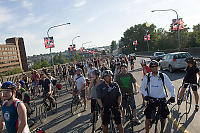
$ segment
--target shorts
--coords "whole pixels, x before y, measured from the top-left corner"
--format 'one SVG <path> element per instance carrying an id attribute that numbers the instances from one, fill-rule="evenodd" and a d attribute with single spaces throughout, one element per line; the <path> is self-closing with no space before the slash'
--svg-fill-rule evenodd
<path id="1" fill-rule="evenodd" d="M 127 108 L 128 105 L 130 105 L 132 109 L 136 109 L 136 107 L 134 95 L 131 95 L 130 97 L 130 101 L 128 101 L 128 96 L 126 95 L 122 95 L 122 106 L 123 108 Z M 128 102 L 129 102 L 129 103 L 128 104 Z"/>
<path id="2" fill-rule="evenodd" d="M 191 86 L 192 90 L 193 91 L 197 91 L 197 86 L 193 85 Z M 184 86 L 184 88 L 187 88 L 189 84 L 190 83 L 185 83 Z"/>
<path id="3" fill-rule="evenodd" d="M 169 114 L 169 110 L 167 104 L 163 101 L 164 102 L 159 102 L 151 103 L 147 104 L 147 106 L 144 112 L 144 114 L 146 117 L 146 119 L 151 119 L 155 118 L 156 111 L 156 107 L 160 106 L 161 110 L 161 116 L 163 119 L 167 118 L 167 117 Z"/>
<path id="4" fill-rule="evenodd" d="M 104 108 L 104 111 L 102 117 L 102 124 L 106 126 L 107 125 L 110 123 L 110 113 L 109 108 Z M 112 109 L 112 112 L 114 116 L 113 120 L 114 119 L 116 125 L 122 124 L 121 123 L 121 113 L 119 109 Z"/>
<path id="5" fill-rule="evenodd" d="M 95 112 L 93 111 L 98 111 L 99 110 L 99 106 L 96 99 L 91 99 L 91 113 Z"/>
<path id="6" fill-rule="evenodd" d="M 82 91 L 81 89 L 80 96 L 81 98 L 85 98 L 85 89 L 83 89 Z M 78 90 L 76 88 L 75 90 L 76 94 Z"/>

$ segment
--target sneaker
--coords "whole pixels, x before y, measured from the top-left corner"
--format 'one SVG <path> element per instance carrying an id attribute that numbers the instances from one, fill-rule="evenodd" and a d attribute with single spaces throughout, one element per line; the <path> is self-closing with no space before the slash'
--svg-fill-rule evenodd
<path id="1" fill-rule="evenodd" d="M 195 110 L 198 111 L 199 109 L 199 105 L 195 105 Z"/>
<path id="2" fill-rule="evenodd" d="M 137 117 L 134 121 L 138 124 L 141 124 L 141 122 Z"/>
<path id="3" fill-rule="evenodd" d="M 178 105 L 181 105 L 182 101 L 182 99 L 178 99 L 177 102 Z"/>

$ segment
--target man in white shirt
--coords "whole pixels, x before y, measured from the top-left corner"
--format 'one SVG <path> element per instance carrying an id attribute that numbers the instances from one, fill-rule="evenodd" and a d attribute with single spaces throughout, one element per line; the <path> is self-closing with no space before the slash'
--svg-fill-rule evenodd
<path id="1" fill-rule="evenodd" d="M 167 93 L 165 86 L 167 87 L 171 94 L 171 98 L 168 100 L 170 103 L 174 103 L 175 102 L 175 98 L 174 87 L 172 83 L 167 75 L 163 73 L 159 73 L 158 70 L 158 65 L 159 65 L 157 61 L 152 61 L 149 65 L 152 72 L 151 72 L 144 77 L 141 86 L 141 91 L 143 95 L 145 100 L 149 102 L 148 103 L 144 113 L 146 117 L 145 125 L 146 133 L 149 133 L 149 128 L 151 119 L 153 119 L 155 115 L 155 110 L 157 106 L 161 107 L 161 116 L 163 119 L 163 123 L 161 129 L 161 133 L 164 129 L 164 124 L 165 126 L 166 119 L 169 114 L 169 109 L 168 109 L 166 101 Z M 157 102 L 151 102 L 152 100 Z"/>
<path id="2" fill-rule="evenodd" d="M 93 68 L 93 64 L 89 64 L 89 67 L 87 73 L 88 71 L 88 78 L 90 81 L 93 77 L 93 76 L 92 72 L 97 69 L 94 67 Z"/>
<path id="3" fill-rule="evenodd" d="M 85 78 L 82 74 L 82 70 L 81 68 L 77 68 L 76 73 L 76 75 L 74 76 L 72 88 L 73 93 L 73 97 L 76 95 L 80 95 L 84 102 L 84 109 L 86 109 L 86 103 L 85 90 L 86 82 Z"/>

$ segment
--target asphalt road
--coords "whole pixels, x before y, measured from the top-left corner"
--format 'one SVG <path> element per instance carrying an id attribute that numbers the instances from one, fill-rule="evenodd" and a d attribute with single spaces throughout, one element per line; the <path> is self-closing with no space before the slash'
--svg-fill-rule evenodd
<path id="1" fill-rule="evenodd" d="M 40 123 L 39 120 L 31 129 L 31 130 L 35 128 L 40 127 L 44 129 L 48 133 L 90 133 L 92 128 L 91 129 L 90 116 L 90 101 L 87 102 L 88 106 L 86 111 L 83 111 L 83 108 L 81 108 L 77 111 L 75 115 L 71 115 L 70 112 L 70 104 L 72 99 L 71 96 L 71 91 L 66 91 L 66 89 L 65 89 L 60 92 L 61 96 L 57 99 L 58 107 L 57 112 L 55 113 L 51 112 L 53 111 L 48 112 L 48 116 L 44 123 Z M 177 110 L 177 105 L 175 104 L 169 105 L 170 110 L 171 114 L 167 120 L 165 131 L 165 133 L 198 133 L 198 127 L 200 124 L 199 120 L 200 116 L 199 112 L 195 112 L 194 109 L 194 97 L 192 94 L 193 98 L 192 108 L 190 112 L 186 117 L 185 110 L 185 104 L 183 103 L 181 107 L 179 113 Z M 144 108 L 143 109 L 141 105 L 142 103 L 142 99 L 140 94 L 139 94 L 135 96 L 137 108 L 138 116 L 142 123 L 139 125 L 135 125 L 134 130 L 135 133 L 143 133 L 145 132 L 144 128 L 145 118 L 143 114 Z M 167 71 L 162 71 L 167 74 L 172 81 L 175 87 L 176 93 L 177 95 L 177 91 L 181 84 L 185 73 L 184 71 L 175 71 L 174 73 L 170 73 Z M 135 69 L 134 71 L 130 71 L 137 80 L 138 87 L 138 91 L 141 83 L 142 75 L 142 69 L 139 63 L 140 58 L 142 57 L 138 57 L 135 64 Z M 124 125 L 125 129 L 125 133 L 129 133 L 130 131 L 129 122 L 127 121 Z M 99 119 L 97 126 L 100 127 L 101 123 Z M 103 132 L 100 130 L 96 131 L 99 132 Z M 153 132 L 153 128 L 152 127 L 151 132 Z M 168 95 L 170 96 L 170 94 L 168 91 Z M 70 89 L 69 86 L 68 89 Z M 39 99 L 38 102 L 40 102 Z"/>

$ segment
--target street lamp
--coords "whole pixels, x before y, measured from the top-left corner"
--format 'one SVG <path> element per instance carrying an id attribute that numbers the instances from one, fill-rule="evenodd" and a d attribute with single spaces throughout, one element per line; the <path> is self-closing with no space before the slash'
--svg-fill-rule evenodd
<path id="1" fill-rule="evenodd" d="M 148 29 L 144 29 L 142 26 L 142 28 L 146 33 L 146 37 L 149 31 Z M 151 24 L 147 22 L 145 23 L 146 27 L 150 27 L 151 25 Z M 149 54 L 149 43 L 147 38 L 146 42 L 147 40 L 148 52 Z"/>
<path id="2" fill-rule="evenodd" d="M 65 24 L 56 25 L 51 27 L 47 30 L 48 44 L 49 45 L 50 45 L 49 42 L 49 33 L 50 29 L 62 26 L 70 24 L 71 23 L 63 23 Z M 52 65 L 54 65 L 53 59 L 53 55 L 51 53 L 51 45 L 50 48 L 50 53 L 51 57 Z"/>
<path id="3" fill-rule="evenodd" d="M 177 21 L 178 23 L 179 19 L 177 11 L 173 9 L 167 9 L 163 10 L 153 10 L 150 12 L 163 11 L 172 11 L 176 13 L 177 17 Z M 180 36 L 179 25 L 179 23 L 177 28 L 178 32 L 178 38 L 179 48 L 179 52 L 181 49 Z"/>
<path id="4" fill-rule="evenodd" d="M 82 44 L 82 48 L 83 50 L 83 45 L 89 43 L 93 42 L 91 41 L 83 43 Z M 82 53 L 82 58 L 84 55 L 82 51 Z M 82 62 L 83 64 L 83 59 Z"/>
<path id="5" fill-rule="evenodd" d="M 76 38 L 81 37 L 79 35 L 75 37 L 72 39 L 72 48 L 73 46 L 73 42 Z M 72 52 L 72 54 L 73 54 L 73 53 Z"/>
<path id="6" fill-rule="evenodd" d="M 73 38 L 72 41 L 72 46 L 73 44 L 73 40 L 81 36 L 77 36 Z"/>

